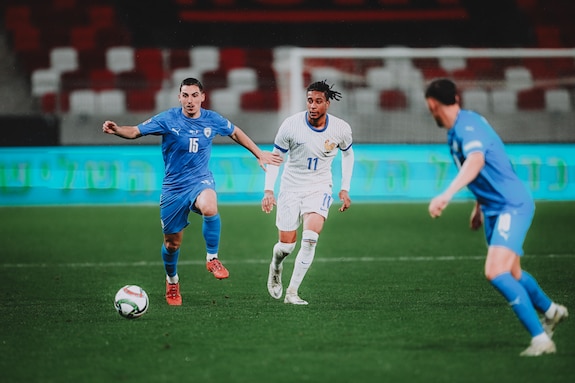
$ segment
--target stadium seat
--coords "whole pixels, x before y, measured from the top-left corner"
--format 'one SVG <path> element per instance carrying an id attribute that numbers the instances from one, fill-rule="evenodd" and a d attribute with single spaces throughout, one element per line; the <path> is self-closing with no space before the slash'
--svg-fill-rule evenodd
<path id="1" fill-rule="evenodd" d="M 115 73 L 130 71 L 134 69 L 135 65 L 134 53 L 134 49 L 125 45 L 120 47 L 111 47 L 106 50 L 106 68 Z"/>
<path id="2" fill-rule="evenodd" d="M 517 94 L 515 91 L 506 89 L 496 89 L 491 91 L 491 102 L 492 108 L 494 113 L 505 114 L 513 113 L 517 111 Z"/>
<path id="3" fill-rule="evenodd" d="M 97 69 L 102 70 L 106 70 L 106 62 L 105 51 L 98 49 L 91 50 L 78 50 L 78 66 L 80 70 L 91 71 Z"/>
<path id="4" fill-rule="evenodd" d="M 210 92 L 211 107 L 217 112 L 224 115 L 229 114 L 236 114 L 240 112 L 240 92 L 229 88 L 227 89 L 217 89 Z"/>
<path id="5" fill-rule="evenodd" d="M 202 82 L 207 91 L 217 89 L 226 88 L 228 87 L 227 78 L 227 71 L 223 69 L 218 69 L 214 71 L 204 72 L 202 75 Z"/>
<path id="6" fill-rule="evenodd" d="M 505 82 L 506 89 L 519 91 L 520 90 L 528 89 L 533 87 L 533 79 L 531 73 L 527 68 L 520 66 L 511 66 L 513 67 L 508 67 L 504 70 Z"/>
<path id="7" fill-rule="evenodd" d="M 395 76 L 392 70 L 386 67 L 375 67 L 369 68 L 366 72 L 366 82 L 369 87 L 376 90 L 391 89 L 396 88 L 397 84 Z"/>
<path id="8" fill-rule="evenodd" d="M 202 74 L 200 71 L 193 68 L 180 68 L 172 71 L 171 78 L 172 86 L 180 88 L 178 87 L 184 79 L 189 78 L 195 78 L 203 82 Z"/>
<path id="9" fill-rule="evenodd" d="M 73 71 L 78 69 L 78 54 L 75 48 L 69 47 L 58 47 L 56 48 L 52 48 L 50 52 L 50 68 L 55 70 L 59 72 Z"/>
<path id="10" fill-rule="evenodd" d="M 10 5 L 12 6 L 7 6 L 4 12 L 4 26 L 6 30 L 15 30 L 23 27 L 32 25 L 31 18 L 31 11 L 30 6 L 26 5 Z"/>
<path id="11" fill-rule="evenodd" d="M 155 97 L 156 93 L 155 90 L 145 89 L 147 90 L 131 90 L 126 92 L 126 106 L 128 111 L 137 113 L 140 112 L 151 112 L 155 110 Z"/>
<path id="12" fill-rule="evenodd" d="M 191 54 L 189 49 L 178 49 L 174 48 L 168 50 L 168 69 L 173 71 L 174 70 L 182 68 L 189 68 L 191 65 Z"/>
<path id="13" fill-rule="evenodd" d="M 360 113 L 365 113 L 367 114 L 376 112 L 379 108 L 378 99 L 379 101 L 379 91 L 370 87 L 366 87 L 364 88 L 357 88 L 350 92 L 350 98 L 353 100 L 352 104 L 355 110 L 356 110 Z"/>
<path id="14" fill-rule="evenodd" d="M 221 48 L 219 52 L 219 64 L 218 68 L 227 71 L 232 70 L 230 69 L 245 67 L 247 62 L 246 55 L 246 50 L 241 48 Z"/>
<path id="15" fill-rule="evenodd" d="M 88 8 L 88 13 L 89 25 L 99 28 L 104 28 L 113 27 L 115 23 L 115 9 L 110 5 L 93 5 Z"/>
<path id="16" fill-rule="evenodd" d="M 162 49 L 150 48 L 146 48 L 144 49 L 137 49 L 135 52 L 135 70 L 143 74 L 147 80 L 148 86 L 155 90 L 157 90 L 161 88 L 164 77 L 164 61 Z"/>
<path id="17" fill-rule="evenodd" d="M 33 26 L 23 26 L 17 28 L 13 30 L 11 34 L 12 38 L 12 46 L 15 52 L 19 53 L 22 52 L 38 52 L 41 48 L 41 43 L 40 30 Z"/>
<path id="18" fill-rule="evenodd" d="M 227 75 L 227 79 L 228 87 L 241 92 L 250 92 L 256 90 L 258 86 L 257 78 L 257 74 L 255 69 L 249 68 L 235 68 L 228 71 Z"/>
<path id="19" fill-rule="evenodd" d="M 392 90 L 384 90 L 380 92 L 380 107 L 384 110 L 402 110 L 407 108 L 407 99 L 406 94 L 402 91 L 398 89 L 394 89 Z"/>
<path id="20" fill-rule="evenodd" d="M 71 46 L 80 51 L 90 51 L 96 49 L 96 35 L 97 31 L 94 27 L 90 26 L 73 26 L 70 31 L 70 40 Z"/>
<path id="21" fill-rule="evenodd" d="M 59 88 L 60 72 L 52 69 L 38 69 L 33 72 L 31 77 L 32 95 L 35 96 L 41 96 L 46 93 L 53 93 L 58 92 Z"/>
<path id="22" fill-rule="evenodd" d="M 162 89 L 156 92 L 154 97 L 155 105 L 155 111 L 160 112 L 166 110 L 170 108 L 177 107 L 179 106 L 178 97 L 179 90 L 179 86 L 173 87 L 175 88 Z"/>
<path id="23" fill-rule="evenodd" d="M 219 48 L 212 46 L 198 46 L 190 49 L 190 58 L 191 68 L 192 68 L 201 72 L 214 71 L 219 68 L 220 55 Z"/>
<path id="24" fill-rule="evenodd" d="M 60 90 L 70 92 L 70 91 L 82 89 L 91 89 L 92 85 L 90 79 L 90 75 L 89 71 L 79 70 L 63 72 L 60 77 Z"/>
<path id="25" fill-rule="evenodd" d="M 543 110 L 545 106 L 545 101 L 544 90 L 540 88 L 523 89 L 517 93 L 517 105 L 518 109 L 523 110 Z"/>
<path id="26" fill-rule="evenodd" d="M 96 109 L 98 113 L 105 115 L 120 115 L 126 113 L 126 97 L 124 91 L 119 90 L 103 90 L 97 94 L 96 103 Z"/>
<path id="27" fill-rule="evenodd" d="M 131 90 L 142 90 L 149 89 L 150 85 L 144 73 L 133 70 L 116 73 L 115 80 L 115 88 L 117 89 L 126 91 Z M 158 87 L 153 89 L 156 90 L 160 88 Z"/>
<path id="28" fill-rule="evenodd" d="M 471 88 L 462 90 L 461 95 L 461 100 L 463 107 L 467 109 L 474 110 L 480 113 L 487 113 L 490 111 L 489 102 L 489 96 L 487 91 L 483 89 L 479 88 Z"/>
<path id="29" fill-rule="evenodd" d="M 70 106 L 70 113 L 74 114 L 87 115 L 94 115 L 96 112 L 96 102 L 97 96 L 95 92 L 91 90 L 76 90 L 71 92 L 69 98 Z"/>
<path id="30" fill-rule="evenodd" d="M 279 107 L 279 93 L 275 90 L 257 90 L 241 94 L 240 107 L 242 111 L 253 111 L 257 112 L 264 111 L 277 111 Z"/>
<path id="31" fill-rule="evenodd" d="M 545 110 L 552 112 L 567 112 L 571 111 L 571 99 L 568 89 L 549 89 L 545 91 L 544 99 L 545 97 Z"/>
<path id="32" fill-rule="evenodd" d="M 92 89 L 96 91 L 114 89 L 116 85 L 116 75 L 112 72 L 107 69 L 94 69 L 90 71 L 90 80 Z"/>

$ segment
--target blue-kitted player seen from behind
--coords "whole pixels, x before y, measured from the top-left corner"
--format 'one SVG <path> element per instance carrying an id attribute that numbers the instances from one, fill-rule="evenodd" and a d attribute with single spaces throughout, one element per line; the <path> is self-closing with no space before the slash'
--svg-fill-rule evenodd
<path id="1" fill-rule="evenodd" d="M 189 225 L 188 216 L 191 211 L 203 216 L 202 232 L 206 245 L 206 267 L 218 279 L 228 278 L 229 272 L 218 259 L 221 222 L 217 204 L 217 197 L 213 175 L 209 168 L 209 163 L 213 140 L 217 135 L 228 136 L 251 152 L 265 171 L 265 164 L 278 165 L 283 161 L 279 155 L 263 151 L 239 128 L 216 112 L 202 108 L 202 103 L 206 98 L 202 83 L 195 78 L 186 78 L 181 83 L 178 96 L 181 106 L 169 109 L 136 126 L 120 126 L 112 121 L 104 121 L 102 128 L 104 133 L 113 134 L 126 139 L 134 139 L 147 135 L 162 135 L 162 151 L 165 169 L 160 202 L 161 223 L 164 237 L 161 253 L 166 271 L 166 300 L 169 305 L 182 305 L 177 267 L 184 228 Z"/>
<path id="2" fill-rule="evenodd" d="M 530 346 L 522 352 L 521 356 L 537 356 L 556 352 L 556 346 L 551 338 L 557 324 L 569 316 L 566 307 L 553 302 L 540 287 L 534 277 L 521 268 L 520 261 L 523 251 L 523 243 L 532 221 L 535 206 L 530 192 L 517 176 L 505 151 L 503 142 L 484 117 L 472 111 L 461 109 L 455 83 L 448 79 L 438 79 L 431 82 L 426 89 L 425 98 L 430 112 L 439 127 L 447 129 L 447 140 L 451 153 L 459 171 L 445 191 L 432 199 L 429 205 L 429 212 L 432 218 L 439 217 L 457 191 L 467 186 L 477 199 L 472 212 L 470 226 L 476 231 L 483 223 L 488 246 L 488 251 L 485 266 L 485 276 L 509 303 L 517 317 L 532 337 Z M 543 313 L 541 321 L 536 311 Z"/>

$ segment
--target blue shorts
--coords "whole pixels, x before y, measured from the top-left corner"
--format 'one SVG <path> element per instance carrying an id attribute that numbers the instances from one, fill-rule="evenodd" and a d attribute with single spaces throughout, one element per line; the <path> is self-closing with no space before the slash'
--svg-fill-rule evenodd
<path id="1" fill-rule="evenodd" d="M 195 208 L 194 203 L 201 192 L 206 189 L 215 189 L 215 185 L 212 180 L 211 183 L 203 182 L 196 184 L 192 189 L 177 193 L 169 192 L 160 196 L 160 210 L 162 230 L 164 234 L 173 234 L 178 233 L 189 225 L 188 216 L 191 211 L 201 215 L 201 212 Z"/>
<path id="2" fill-rule="evenodd" d="M 486 216 L 484 224 L 486 239 L 489 246 L 501 246 L 511 250 L 521 257 L 523 254 L 523 244 L 529 229 L 531 225 L 534 214 L 534 210 L 530 209 L 518 210 L 511 210 L 501 211 L 498 215 Z"/>

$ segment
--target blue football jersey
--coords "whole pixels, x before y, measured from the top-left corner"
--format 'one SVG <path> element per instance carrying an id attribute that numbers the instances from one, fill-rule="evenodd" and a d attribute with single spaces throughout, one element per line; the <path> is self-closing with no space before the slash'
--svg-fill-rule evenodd
<path id="1" fill-rule="evenodd" d="M 227 136 L 232 134 L 235 127 L 230 121 L 213 111 L 202 109 L 199 118 L 190 118 L 184 115 L 181 108 L 177 107 L 163 112 L 138 125 L 141 135 L 162 135 L 162 151 L 165 168 L 165 173 L 163 182 L 162 193 L 183 191 L 200 182 L 213 182 L 213 175 L 209 168 L 209 163 L 212 146 L 212 142 L 216 135 Z"/>
<path id="2" fill-rule="evenodd" d="M 529 191 L 516 174 L 506 153 L 503 142 L 484 117 L 472 111 L 461 109 L 453 128 L 448 131 L 448 144 L 456 165 L 460 167 L 471 152 L 482 152 L 485 159 L 485 165 L 475 180 L 468 185 L 469 189 L 475 196 L 486 214 L 494 214 L 506 209 L 533 208 L 533 200 Z"/>

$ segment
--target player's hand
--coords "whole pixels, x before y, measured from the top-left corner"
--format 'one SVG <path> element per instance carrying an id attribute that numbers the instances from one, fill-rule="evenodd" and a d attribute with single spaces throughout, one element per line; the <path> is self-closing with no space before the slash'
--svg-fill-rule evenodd
<path id="1" fill-rule="evenodd" d="M 447 206 L 449 203 L 451 199 L 449 196 L 442 194 L 432 199 L 430 203 L 428 208 L 430 216 L 433 218 L 437 218 L 437 217 L 441 216 L 442 212 Z"/>
<path id="2" fill-rule="evenodd" d="M 342 212 L 346 210 L 350 207 L 351 203 L 351 198 L 350 200 L 349 194 L 347 190 L 341 190 L 338 195 L 342 204 L 342 205 L 339 209 L 340 212 Z"/>
<path id="3" fill-rule="evenodd" d="M 269 214 L 273 209 L 273 206 L 277 204 L 276 203 L 275 197 L 273 191 L 267 190 L 264 192 L 264 196 L 262 200 L 262 211 Z"/>
<path id="4" fill-rule="evenodd" d="M 262 152 L 262 153 L 260 158 L 258 158 L 258 162 L 261 168 L 265 171 L 266 169 L 265 165 L 268 164 L 277 166 L 281 165 L 283 161 L 282 157 L 277 153 L 270 152 L 266 151 Z"/>
<path id="5" fill-rule="evenodd" d="M 481 209 L 479 204 L 476 204 L 473 209 L 471 214 L 470 221 L 470 228 L 473 230 L 477 230 L 482 226 L 484 218 L 483 213 Z"/>
<path id="6" fill-rule="evenodd" d="M 117 130 L 118 130 L 118 126 L 115 122 L 111 121 L 105 121 L 102 126 L 102 130 L 104 133 L 111 134 L 116 134 Z"/>

